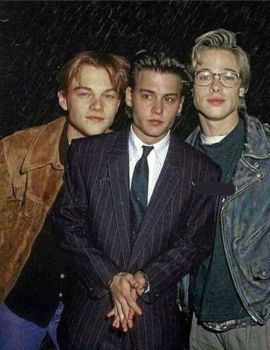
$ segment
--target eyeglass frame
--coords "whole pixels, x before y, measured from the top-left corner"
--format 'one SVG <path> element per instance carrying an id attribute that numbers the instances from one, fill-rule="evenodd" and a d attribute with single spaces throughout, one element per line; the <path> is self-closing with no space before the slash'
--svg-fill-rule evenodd
<path id="1" fill-rule="evenodd" d="M 209 70 L 201 70 L 196 72 L 195 71 L 194 78 L 194 84 L 198 85 L 196 86 L 201 86 L 205 87 L 210 85 L 213 83 L 215 75 L 216 76 L 218 76 L 218 79 L 220 83 L 223 87 L 230 88 L 232 88 L 237 85 L 237 83 L 234 84 L 234 86 L 228 86 L 224 85 L 224 83 L 221 79 L 224 74 L 229 73 L 230 73 L 236 76 L 239 81 L 241 79 L 240 74 L 234 71 L 228 70 L 225 71 L 221 73 L 214 73 Z M 205 85 L 198 84 L 196 80 L 196 76 L 202 72 L 206 72 L 211 74 L 212 75 L 212 79 Z"/>

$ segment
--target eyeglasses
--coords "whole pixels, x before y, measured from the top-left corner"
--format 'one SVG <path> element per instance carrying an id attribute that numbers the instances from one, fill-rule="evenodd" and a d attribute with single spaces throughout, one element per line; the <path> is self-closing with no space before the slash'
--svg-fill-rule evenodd
<path id="1" fill-rule="evenodd" d="M 212 73 L 212 72 L 205 70 L 207 71 L 199 71 L 195 73 L 194 83 L 199 86 L 207 86 L 211 84 L 214 80 L 215 76 L 218 76 L 218 78 L 220 82 L 223 86 L 228 88 L 232 88 L 236 86 L 240 78 L 240 76 L 238 73 L 230 71 L 226 71 L 222 73 Z"/>

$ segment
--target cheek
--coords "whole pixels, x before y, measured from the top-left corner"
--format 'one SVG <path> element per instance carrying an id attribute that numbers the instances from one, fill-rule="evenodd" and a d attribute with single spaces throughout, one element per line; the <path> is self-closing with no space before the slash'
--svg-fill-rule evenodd
<path id="1" fill-rule="evenodd" d="M 73 112 L 79 113 L 85 110 L 85 105 L 79 101 L 71 101 L 73 102 L 68 105 L 68 109 L 70 112 L 75 111 Z"/>
<path id="2" fill-rule="evenodd" d="M 239 102 L 239 97 L 237 93 L 238 92 L 233 92 L 229 94 L 228 93 L 227 97 L 231 104 L 232 105 L 237 105 Z"/>
<path id="3" fill-rule="evenodd" d="M 175 106 L 165 106 L 165 114 L 168 118 L 170 120 L 174 119 L 178 111 L 179 106 L 177 105 L 173 105 Z"/>
<path id="4" fill-rule="evenodd" d="M 116 104 L 104 104 L 104 113 L 109 117 L 115 117 L 113 116 L 117 113 L 118 107 L 118 103 L 114 103 Z"/>
<path id="5" fill-rule="evenodd" d="M 148 108 L 147 104 L 139 103 L 133 105 L 133 109 L 134 113 L 137 113 L 135 114 L 140 115 L 145 113 L 151 108 Z"/>
<path id="6" fill-rule="evenodd" d="M 194 87 L 193 92 L 193 100 L 194 104 L 199 103 L 202 97 L 202 93 L 201 91 L 196 88 L 198 87 Z"/>
<path id="7" fill-rule="evenodd" d="M 194 94 L 193 97 L 193 102 L 196 108 L 197 106 L 197 108 L 200 107 L 201 103 L 201 98 L 199 94 Z"/>

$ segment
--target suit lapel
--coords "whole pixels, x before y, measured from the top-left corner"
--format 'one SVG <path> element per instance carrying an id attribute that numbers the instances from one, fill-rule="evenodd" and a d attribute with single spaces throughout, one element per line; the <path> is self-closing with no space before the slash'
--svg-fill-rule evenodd
<path id="1" fill-rule="evenodd" d="M 146 211 L 138 233 L 138 236 L 134 244 L 129 262 L 130 267 L 134 264 L 138 257 L 146 242 L 151 237 L 153 225 L 158 220 L 169 202 L 182 175 L 184 162 L 184 154 L 181 147 L 181 143 L 177 140 L 175 136 L 171 135 L 170 145 L 168 151 L 165 161 L 150 201 Z"/>
<path id="2" fill-rule="evenodd" d="M 125 265 L 126 267 L 130 253 L 130 209 L 129 186 L 129 168 L 128 145 L 128 130 L 123 130 L 119 135 L 116 141 L 113 149 L 109 157 L 108 163 L 110 182 L 113 204 L 118 231 L 117 232 L 119 245 L 121 249 Z"/>

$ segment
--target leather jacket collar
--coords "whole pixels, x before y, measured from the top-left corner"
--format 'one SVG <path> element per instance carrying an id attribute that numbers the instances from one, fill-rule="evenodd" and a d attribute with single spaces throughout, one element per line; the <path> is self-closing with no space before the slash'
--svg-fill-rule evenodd
<path id="1" fill-rule="evenodd" d="M 21 168 L 22 173 L 25 173 L 31 170 L 42 167 L 50 163 L 55 169 L 63 170 L 63 166 L 60 161 L 59 156 L 59 152 L 58 147 L 55 147 L 55 142 L 59 143 L 64 126 L 66 122 L 66 117 L 62 117 L 52 123 L 46 124 L 40 131 L 36 136 L 31 145 L 24 161 Z"/>

